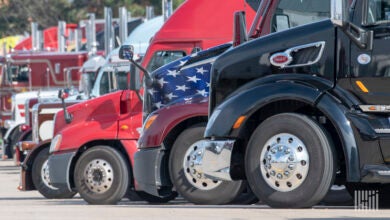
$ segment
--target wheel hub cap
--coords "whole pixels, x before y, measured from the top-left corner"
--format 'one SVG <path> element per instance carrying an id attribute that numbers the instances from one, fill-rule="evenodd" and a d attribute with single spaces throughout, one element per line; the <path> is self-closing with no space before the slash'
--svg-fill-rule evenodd
<path id="1" fill-rule="evenodd" d="M 107 161 L 100 159 L 95 159 L 90 162 L 85 169 L 84 174 L 84 178 L 86 182 L 87 187 L 92 191 L 96 193 L 103 193 L 109 190 L 112 184 L 114 176 L 113 170 L 111 164 L 110 165 Z"/>
<path id="2" fill-rule="evenodd" d="M 48 187 L 55 190 L 57 189 L 59 188 L 57 188 L 53 186 L 52 186 L 49 173 L 49 169 L 48 160 L 46 160 L 43 164 L 41 170 L 41 178 L 44 184 Z"/>
<path id="3" fill-rule="evenodd" d="M 299 138 L 291 134 L 285 133 L 281 133 L 270 138 L 266 143 L 262 151 L 260 159 L 262 175 L 268 185 L 278 191 L 286 192 L 291 191 L 299 187 L 304 181 L 307 175 L 309 168 L 309 155 L 305 145 Z"/>
<path id="4" fill-rule="evenodd" d="M 186 152 L 184 158 L 183 165 L 185 176 L 190 184 L 191 184 L 195 187 L 202 190 L 210 190 L 215 188 L 219 186 L 222 182 L 222 181 L 215 180 L 205 177 L 202 170 L 196 168 L 201 164 L 201 158 L 203 154 L 205 148 L 197 145 L 198 144 L 194 144 L 190 146 L 190 147 Z"/>

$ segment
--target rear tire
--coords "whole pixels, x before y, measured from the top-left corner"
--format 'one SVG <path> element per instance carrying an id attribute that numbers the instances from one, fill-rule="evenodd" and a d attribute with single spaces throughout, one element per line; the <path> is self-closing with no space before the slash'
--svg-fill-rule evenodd
<path id="1" fill-rule="evenodd" d="M 97 146 L 89 149 L 81 155 L 76 164 L 74 172 L 74 179 L 77 190 L 82 198 L 90 204 L 115 204 L 121 200 L 125 195 L 128 189 L 130 176 L 130 170 L 124 157 L 120 152 L 113 148 L 108 146 Z"/>
<path id="2" fill-rule="evenodd" d="M 172 148 L 169 161 L 169 168 L 171 179 L 178 193 L 190 202 L 197 204 L 220 204 L 235 203 L 234 200 L 240 201 L 244 203 L 249 203 L 256 201 L 256 197 L 251 193 L 242 194 L 246 186 L 247 182 L 245 181 L 214 181 L 208 178 L 206 178 L 201 174 L 193 174 L 185 164 L 190 152 L 195 152 L 197 148 L 194 143 L 202 139 L 205 128 L 205 125 L 198 124 L 183 131 L 177 138 Z M 245 196 L 245 198 L 240 198 L 241 195 Z M 202 175 L 200 177 L 196 175 Z"/>
<path id="3" fill-rule="evenodd" d="M 253 133 L 250 139 L 246 153 L 245 165 L 248 180 L 253 191 L 259 199 L 272 207 L 285 208 L 297 208 L 310 207 L 317 204 L 323 199 L 333 183 L 335 172 L 335 167 L 332 143 L 326 136 L 324 131 L 317 122 L 304 115 L 292 113 L 285 113 L 270 117 L 258 126 Z"/>
<path id="4" fill-rule="evenodd" d="M 40 151 L 36 157 L 33 162 L 32 171 L 32 177 L 33 183 L 36 189 L 46 198 L 51 199 L 56 199 L 71 198 L 77 193 L 64 188 L 61 189 L 53 187 L 50 183 L 49 174 L 48 160 L 49 154 L 49 148 L 47 147 Z"/>

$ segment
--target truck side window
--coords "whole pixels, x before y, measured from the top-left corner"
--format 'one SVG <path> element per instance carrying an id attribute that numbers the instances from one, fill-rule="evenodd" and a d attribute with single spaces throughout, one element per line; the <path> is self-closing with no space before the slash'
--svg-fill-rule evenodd
<path id="1" fill-rule="evenodd" d="M 157 51 L 153 56 L 151 59 L 151 60 L 147 67 L 147 70 L 152 72 L 153 71 L 166 64 L 183 57 L 187 55 L 186 54 L 184 51 Z"/>
<path id="2" fill-rule="evenodd" d="M 28 65 L 23 65 L 19 66 L 11 66 L 8 69 L 7 73 L 8 77 L 7 77 L 9 82 L 28 82 L 29 80 L 29 70 L 30 72 Z"/>
<path id="3" fill-rule="evenodd" d="M 372 24 L 374 24 L 384 22 L 388 22 L 390 19 L 390 0 L 369 0 L 368 5 L 367 23 Z"/>
<path id="4" fill-rule="evenodd" d="M 100 83 L 100 95 L 106 94 L 108 93 L 110 89 L 109 88 L 110 81 L 109 76 L 109 72 L 104 72 L 102 75 L 102 77 Z"/>
<path id="5" fill-rule="evenodd" d="M 118 90 L 124 90 L 128 88 L 127 83 L 127 77 L 128 73 L 123 71 L 121 71 L 116 73 L 116 77 L 114 78 L 116 78 Z"/>
<path id="6" fill-rule="evenodd" d="M 326 19 L 330 17 L 330 0 L 280 0 L 276 9 L 276 13 L 271 22 L 271 31 L 276 32 L 295 27 L 315 22 Z"/>

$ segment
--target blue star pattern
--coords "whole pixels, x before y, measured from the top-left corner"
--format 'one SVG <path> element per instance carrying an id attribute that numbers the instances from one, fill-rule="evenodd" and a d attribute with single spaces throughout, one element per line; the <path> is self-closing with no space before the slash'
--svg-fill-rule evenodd
<path id="1" fill-rule="evenodd" d="M 153 106 L 152 110 L 156 110 L 169 104 L 187 98 L 198 96 L 208 97 L 210 84 L 210 73 L 212 64 L 214 60 L 213 57 L 217 57 L 216 50 L 220 51 L 222 46 L 219 46 L 193 54 L 172 62 L 156 70 L 152 73 L 152 77 L 154 77 L 155 81 L 152 87 L 147 89 L 147 91 L 151 96 Z"/>

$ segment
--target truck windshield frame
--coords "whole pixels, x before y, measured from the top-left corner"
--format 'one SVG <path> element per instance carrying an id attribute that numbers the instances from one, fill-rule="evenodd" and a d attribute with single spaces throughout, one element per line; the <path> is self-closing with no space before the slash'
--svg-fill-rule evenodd
<path id="1" fill-rule="evenodd" d="M 19 65 L 9 65 L 6 72 L 7 77 L 6 78 L 8 83 L 12 84 L 13 83 L 28 83 L 30 79 L 30 74 L 29 65 L 27 64 L 21 64 Z"/>
<path id="2" fill-rule="evenodd" d="M 367 0 L 364 2 L 363 11 L 363 17 L 362 22 L 363 20 L 363 26 L 372 26 L 384 24 L 389 24 L 390 22 L 390 0 Z M 373 10 L 374 8 L 375 6 L 375 10 Z"/>
<path id="3" fill-rule="evenodd" d="M 158 50 L 160 51 L 156 51 L 151 58 L 149 64 L 148 64 L 146 69 L 150 72 L 152 72 L 162 66 L 169 63 L 181 58 L 187 56 L 186 52 L 182 50 Z"/>

